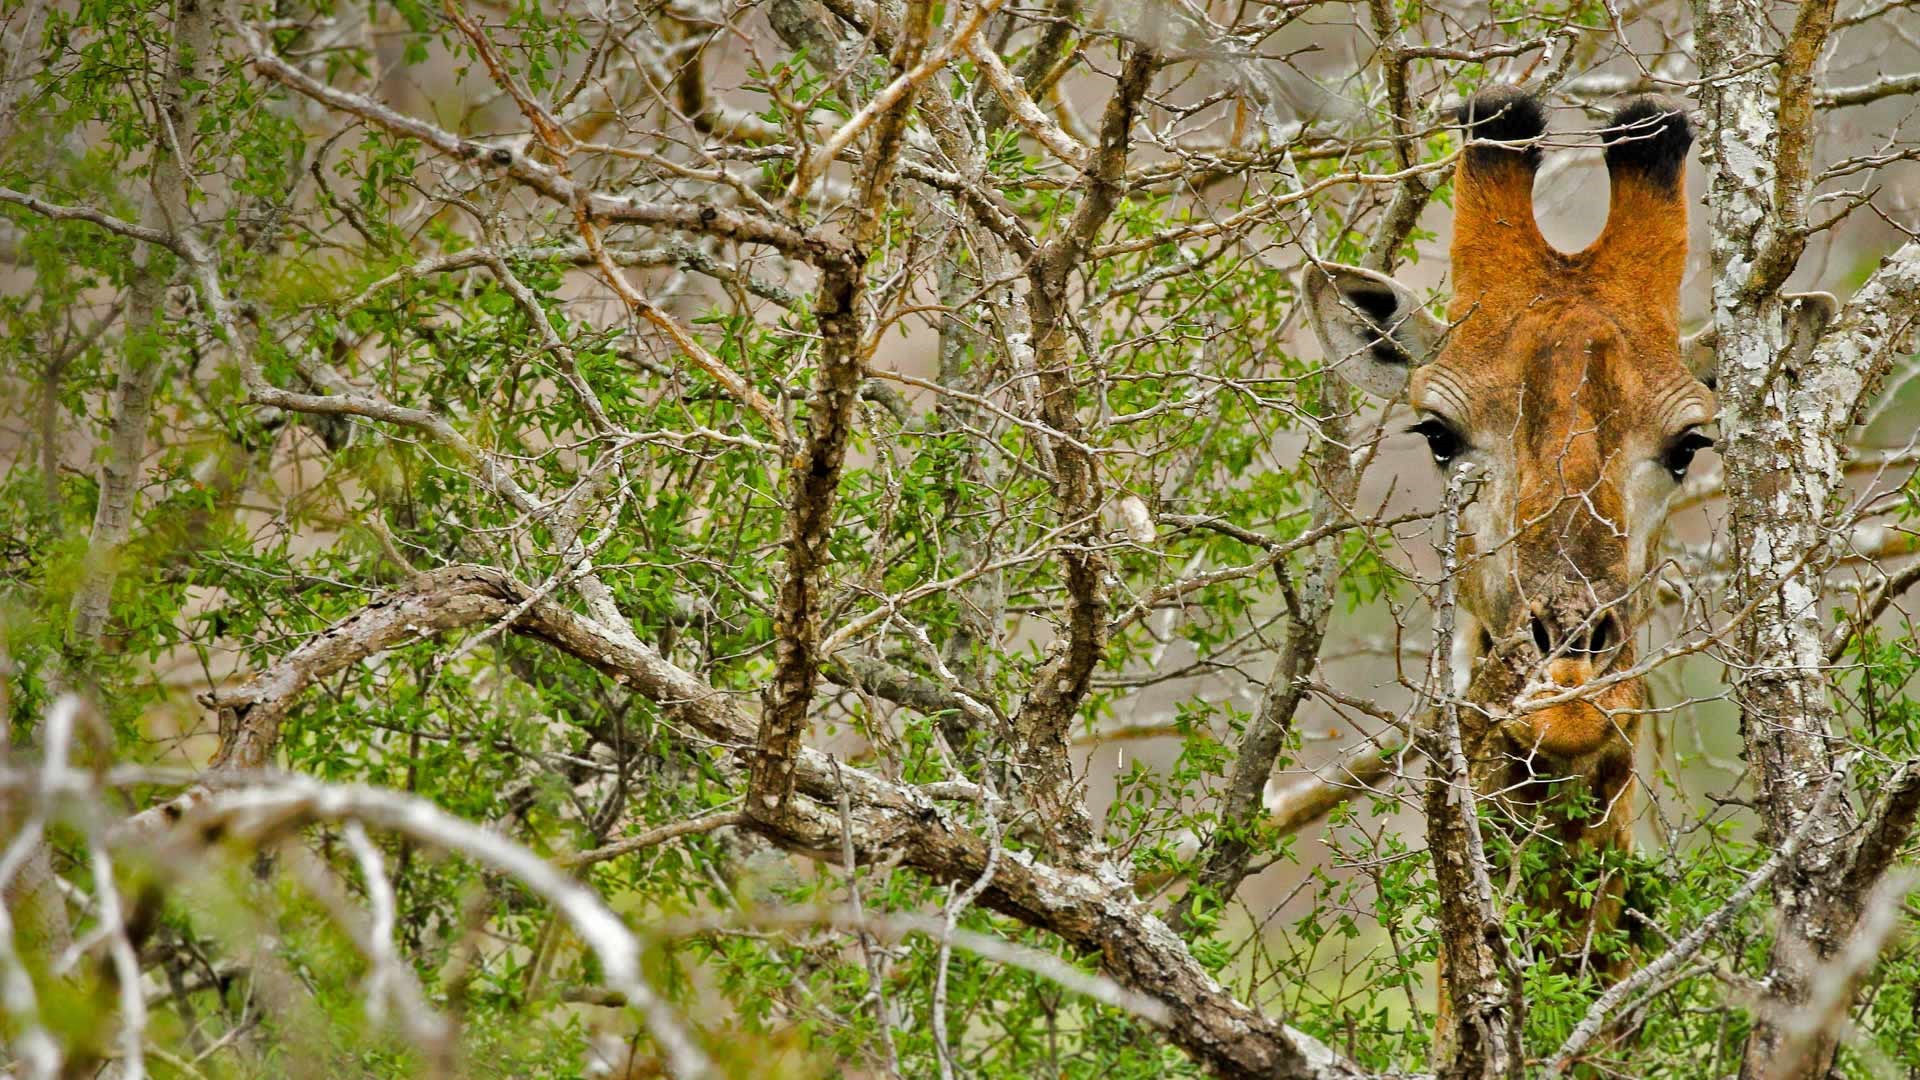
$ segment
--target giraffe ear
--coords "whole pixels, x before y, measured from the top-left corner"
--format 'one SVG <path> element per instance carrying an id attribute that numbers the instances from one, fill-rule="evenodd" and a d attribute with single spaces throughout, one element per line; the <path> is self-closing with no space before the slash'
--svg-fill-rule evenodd
<path id="1" fill-rule="evenodd" d="M 1717 346 L 1717 332 L 1715 327 L 1710 323 L 1703 328 L 1682 338 L 1680 342 L 1680 352 L 1683 361 L 1694 376 L 1710 389 L 1716 388 Z"/>
<path id="2" fill-rule="evenodd" d="M 1311 322 L 1322 345 L 1325 363 L 1361 389 L 1381 398 L 1394 399 L 1403 393 L 1413 368 L 1433 360 L 1449 328 L 1446 322 L 1428 313 L 1416 294 L 1387 276 L 1374 271 L 1335 264 L 1310 264 L 1304 272 L 1303 289 Z"/>
<path id="3" fill-rule="evenodd" d="M 1804 361 L 1838 310 L 1838 301 L 1832 294 L 1823 292 L 1781 294 L 1786 304 L 1789 336 L 1787 350 L 1791 363 Z M 1710 389 L 1716 389 L 1717 339 L 1715 328 L 1710 325 L 1680 340 L 1680 347 L 1683 360 L 1696 377 Z"/>

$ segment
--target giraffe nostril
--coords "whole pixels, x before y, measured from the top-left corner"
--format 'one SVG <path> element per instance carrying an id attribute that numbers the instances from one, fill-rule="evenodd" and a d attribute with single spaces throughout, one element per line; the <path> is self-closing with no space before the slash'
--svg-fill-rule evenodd
<path id="1" fill-rule="evenodd" d="M 1554 649 L 1554 636 L 1551 632 L 1546 621 L 1536 614 L 1530 621 L 1530 628 L 1533 641 L 1540 654 L 1544 656 L 1552 655 Z"/>
<path id="2" fill-rule="evenodd" d="M 1597 639 L 1595 652 L 1608 652 L 1619 648 L 1625 641 L 1624 629 L 1619 619 L 1610 611 L 1603 616 L 1595 632 Z"/>
<path id="3" fill-rule="evenodd" d="M 1575 635 L 1569 646 L 1570 653 L 1594 657 L 1609 652 L 1619 644 L 1622 638 L 1617 619 L 1611 612 L 1604 612 L 1591 617 L 1587 625 L 1581 628 Z"/>

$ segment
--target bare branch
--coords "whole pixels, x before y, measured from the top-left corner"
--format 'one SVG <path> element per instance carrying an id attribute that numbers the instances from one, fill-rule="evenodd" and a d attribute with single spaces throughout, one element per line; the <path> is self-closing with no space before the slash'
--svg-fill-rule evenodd
<path id="1" fill-rule="evenodd" d="M 456 852 L 512 877 L 562 913 L 600 960 L 607 985 L 640 1011 L 675 1077 L 696 1078 L 710 1075 L 713 1065 L 679 1020 L 656 995 L 640 971 L 640 942 L 595 894 L 520 846 L 487 829 L 455 817 L 424 801 L 393 792 L 361 787 L 327 786 L 304 778 L 292 777 L 272 786 L 237 789 L 216 794 L 197 807 L 183 825 L 199 836 L 225 836 L 256 844 L 309 823 L 328 821 L 355 821 L 399 833 L 421 843 Z"/>
<path id="2" fill-rule="evenodd" d="M 1803 1007 L 1795 1009 L 1787 1021 L 1789 1034 L 1766 1076 L 1771 1080 L 1787 1080 L 1806 1075 L 1810 1067 L 1822 1066 L 1838 1031 L 1845 1023 L 1861 981 L 1878 962 L 1886 944 L 1905 922 L 1904 901 L 1920 883 L 1920 874 L 1904 871 L 1886 876 L 1862 899 L 1862 912 L 1848 941 L 1822 973 Z"/>
<path id="3" fill-rule="evenodd" d="M 650 829 L 644 832 L 595 849 L 557 858 L 556 865 L 567 868 L 589 865 L 624 856 L 684 836 L 704 834 L 718 829 L 737 826 L 746 823 L 746 814 L 737 810 L 717 811 Z"/>
<path id="4" fill-rule="evenodd" d="M 1872 389 L 1881 381 L 1895 357 L 1909 344 L 1920 329 L 1920 241 L 1909 241 L 1886 258 L 1845 304 L 1814 345 L 1807 367 L 1814 378 L 1809 390 L 1823 406 L 1820 418 L 1826 435 L 1837 440 L 1862 415 Z"/>
<path id="5" fill-rule="evenodd" d="M 0 202 L 16 205 L 52 220 L 85 221 L 117 234 L 172 251 L 179 251 L 174 233 L 166 229 L 147 226 L 126 221 L 90 207 L 78 207 L 50 203 L 35 196 L 0 186 Z"/>
<path id="6" fill-rule="evenodd" d="M 1378 745 L 1370 743 L 1343 755 L 1334 762 L 1314 770 L 1312 775 L 1284 789 L 1266 800 L 1267 828 L 1280 836 L 1291 835 L 1323 818 L 1337 806 L 1372 791 L 1375 783 L 1389 775 L 1407 747 L 1404 742 L 1391 741 Z"/>
<path id="7" fill-rule="evenodd" d="M 1651 986 L 1682 965 L 1728 925 L 1782 868 L 1791 864 L 1810 833 L 1811 817 L 1737 887 L 1725 902 L 1651 962 L 1639 968 L 1632 975 L 1608 988 L 1591 1006 L 1547 1064 L 1549 1074 L 1559 1075 L 1575 1064 L 1587 1045 L 1599 1034 L 1608 1017 L 1635 994 Z M 1821 796 L 1821 805 L 1828 805 L 1844 790 L 1845 764 L 1838 768 Z"/>
<path id="8" fill-rule="evenodd" d="M 1084 169 L 1092 156 L 1092 151 L 1062 129 L 1048 117 L 1017 82 L 993 48 L 976 37 L 967 42 L 968 55 L 978 64 L 983 75 L 1009 114 L 1031 135 L 1064 163 L 1076 169 Z"/>
<path id="9" fill-rule="evenodd" d="M 1851 86 L 1819 88 L 1815 95 L 1815 105 L 1822 109 L 1840 108 L 1867 104 L 1890 97 L 1920 93 L 1920 73 L 1883 75 L 1868 83 Z"/>

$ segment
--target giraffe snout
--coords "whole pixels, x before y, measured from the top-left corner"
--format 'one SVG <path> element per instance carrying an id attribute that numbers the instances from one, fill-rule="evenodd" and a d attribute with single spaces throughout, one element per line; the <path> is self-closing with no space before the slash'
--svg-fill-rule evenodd
<path id="1" fill-rule="evenodd" d="M 1581 659 L 1591 662 L 1601 662 L 1615 651 L 1625 640 L 1617 614 L 1610 610 L 1593 611 L 1582 617 L 1558 617 L 1541 604 L 1531 615 L 1529 626 L 1533 643 L 1543 658 L 1558 657 Z"/>
<path id="2" fill-rule="evenodd" d="M 1528 630 L 1540 658 L 1538 689 L 1530 696 L 1532 700 L 1559 697 L 1587 686 L 1627 656 L 1627 633 L 1621 614 L 1608 605 L 1581 602 L 1563 595 L 1559 603 L 1539 602 L 1529 605 Z M 1633 711 L 1640 705 L 1637 681 L 1600 687 L 1596 692 L 1525 712 L 1525 749 L 1564 759 L 1579 758 L 1614 747 L 1629 745 Z"/>

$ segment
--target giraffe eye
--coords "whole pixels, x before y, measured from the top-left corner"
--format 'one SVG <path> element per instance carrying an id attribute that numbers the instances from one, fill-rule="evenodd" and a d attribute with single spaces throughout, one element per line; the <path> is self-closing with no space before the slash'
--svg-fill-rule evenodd
<path id="1" fill-rule="evenodd" d="M 1444 468 L 1466 449 L 1466 443 L 1450 425 L 1438 418 L 1430 417 L 1410 427 L 1409 432 L 1422 435 L 1426 440 L 1437 464 Z"/>
<path id="2" fill-rule="evenodd" d="M 1701 449 L 1714 446 L 1714 440 L 1701 432 L 1696 427 L 1686 431 L 1671 442 L 1662 454 L 1661 463 L 1677 483 L 1683 480 L 1697 452 Z"/>

